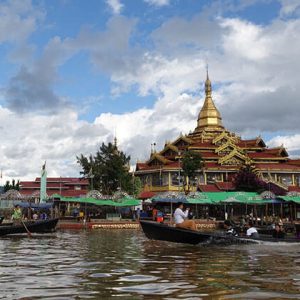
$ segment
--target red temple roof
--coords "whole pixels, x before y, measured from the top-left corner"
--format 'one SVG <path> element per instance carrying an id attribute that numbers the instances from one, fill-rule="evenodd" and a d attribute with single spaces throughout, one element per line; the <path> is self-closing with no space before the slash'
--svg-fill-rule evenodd
<path id="1" fill-rule="evenodd" d="M 144 191 L 140 193 L 138 197 L 140 199 L 148 199 L 156 195 L 154 194 L 156 193 L 148 191 Z"/>
<path id="2" fill-rule="evenodd" d="M 234 186 L 233 182 L 216 182 L 215 184 L 218 188 L 218 189 L 227 191 L 228 190 L 235 190 L 235 184 Z"/>
<path id="3" fill-rule="evenodd" d="M 216 185 L 212 184 L 209 184 L 205 185 L 199 185 L 199 189 L 203 192 L 220 192 L 220 190 Z"/>

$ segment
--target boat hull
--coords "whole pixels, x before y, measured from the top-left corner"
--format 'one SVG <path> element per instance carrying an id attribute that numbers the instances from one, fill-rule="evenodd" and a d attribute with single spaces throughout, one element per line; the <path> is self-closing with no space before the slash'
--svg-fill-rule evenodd
<path id="1" fill-rule="evenodd" d="M 189 230 L 178 228 L 152 221 L 145 221 L 141 220 L 140 222 L 142 229 L 148 239 L 160 240 L 178 243 L 197 244 L 202 243 L 208 241 L 211 237 L 210 233 L 206 233 Z"/>
<path id="2" fill-rule="evenodd" d="M 55 219 L 44 220 L 34 221 L 27 221 L 22 224 L 23 223 L 12 225 L 6 225 L 2 224 L 0 227 L 0 236 L 3 236 L 13 234 L 18 234 L 27 233 L 26 227 L 30 233 L 47 233 L 55 231 L 55 228 L 58 222 L 58 218 Z"/>
<path id="3" fill-rule="evenodd" d="M 251 244 L 274 243 L 300 243 L 300 238 L 289 237 L 278 239 L 276 239 L 269 235 L 262 235 L 258 238 L 249 238 L 241 236 L 237 237 L 219 232 L 202 232 L 183 229 L 156 222 L 150 221 L 140 221 L 141 227 L 147 238 L 155 240 L 160 240 L 178 243 L 194 244 L 195 245 L 201 243 L 206 243 L 227 245 L 232 244 Z"/>

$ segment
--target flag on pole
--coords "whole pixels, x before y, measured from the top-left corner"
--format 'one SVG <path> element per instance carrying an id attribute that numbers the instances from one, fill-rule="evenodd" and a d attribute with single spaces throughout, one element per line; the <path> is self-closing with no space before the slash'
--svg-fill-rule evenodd
<path id="1" fill-rule="evenodd" d="M 46 202 L 47 195 L 46 191 L 47 179 L 46 162 L 46 160 L 44 164 L 42 167 L 41 172 L 40 189 L 40 202 Z"/>

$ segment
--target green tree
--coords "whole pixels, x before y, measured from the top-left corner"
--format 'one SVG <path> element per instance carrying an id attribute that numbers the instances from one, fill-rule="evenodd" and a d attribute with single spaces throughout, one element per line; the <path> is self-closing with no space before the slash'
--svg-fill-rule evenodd
<path id="1" fill-rule="evenodd" d="M 135 197 L 137 197 L 140 193 L 142 190 L 143 185 L 142 184 L 141 179 L 138 177 L 133 177 L 132 182 L 132 195 Z"/>
<path id="2" fill-rule="evenodd" d="M 111 143 L 105 144 L 103 142 L 99 149 L 94 156 L 91 154 L 87 157 L 82 154 L 79 156 L 77 156 L 77 162 L 81 165 L 82 169 L 81 174 L 88 178 L 90 183 L 90 188 L 100 190 L 104 194 L 112 194 L 119 189 L 131 193 L 132 191 L 132 178 L 129 172 L 129 167 L 130 157 L 121 151 L 119 151 L 116 145 Z"/>
<path id="3" fill-rule="evenodd" d="M 13 189 L 17 190 L 21 189 L 20 188 L 19 184 L 20 185 L 19 179 L 17 182 L 17 184 L 15 180 L 16 179 L 12 179 L 12 183 L 9 182 L 11 181 L 6 181 L 6 182 L 3 188 L 3 191 L 6 192 L 9 190 Z"/>
<path id="4" fill-rule="evenodd" d="M 201 156 L 201 154 L 191 150 L 188 150 L 183 153 L 182 163 L 182 167 L 183 173 L 185 180 L 185 184 L 187 188 L 186 192 L 189 193 L 190 191 L 190 179 L 195 177 L 197 173 L 197 171 L 202 169 L 203 165 L 203 160 Z"/>

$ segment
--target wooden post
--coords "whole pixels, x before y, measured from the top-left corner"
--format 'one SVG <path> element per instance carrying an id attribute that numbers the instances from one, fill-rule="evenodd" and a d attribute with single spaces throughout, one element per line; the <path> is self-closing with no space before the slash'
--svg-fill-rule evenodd
<path id="1" fill-rule="evenodd" d="M 257 225 L 257 206 L 255 203 L 254 208 L 254 213 L 255 221 L 255 225 Z"/>

